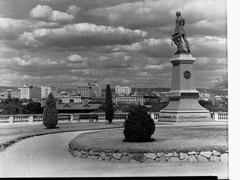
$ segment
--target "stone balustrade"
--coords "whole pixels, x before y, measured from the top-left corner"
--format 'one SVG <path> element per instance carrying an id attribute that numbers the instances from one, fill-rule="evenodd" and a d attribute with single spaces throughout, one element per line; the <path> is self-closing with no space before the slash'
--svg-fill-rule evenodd
<path id="1" fill-rule="evenodd" d="M 0 125 L 13 124 L 26 124 L 30 123 L 31 124 L 38 123 L 42 123 L 42 114 L 22 114 L 18 115 L 0 115 Z M 59 123 L 73 122 L 89 121 L 87 122 L 100 121 L 105 121 L 105 113 L 77 113 L 73 114 L 58 114 L 58 119 Z M 211 116 L 214 121 L 227 121 L 228 119 L 228 112 L 211 112 Z M 114 114 L 114 121 L 123 121 L 128 118 L 128 113 L 122 113 L 118 112 Z M 150 116 L 152 117 L 154 121 L 157 121 L 159 117 L 159 112 L 149 112 Z"/>

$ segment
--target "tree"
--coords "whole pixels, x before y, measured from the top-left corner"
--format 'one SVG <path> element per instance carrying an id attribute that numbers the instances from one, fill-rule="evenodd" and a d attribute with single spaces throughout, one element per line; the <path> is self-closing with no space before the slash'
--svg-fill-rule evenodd
<path id="1" fill-rule="evenodd" d="M 43 124 L 46 128 L 50 129 L 48 128 L 56 128 L 58 120 L 58 117 L 56 105 L 56 99 L 55 101 L 54 97 L 52 93 L 50 93 L 47 98 L 46 103 L 44 107 L 43 114 Z"/>
<path id="2" fill-rule="evenodd" d="M 132 106 L 132 110 L 130 112 L 128 116 L 128 118 L 124 123 L 124 129 L 123 134 L 124 132 L 125 140 L 123 141 L 130 142 L 147 142 L 152 141 L 151 137 L 155 130 L 155 126 L 154 121 L 151 117 L 147 112 L 145 107 L 143 106 L 137 105 L 139 106 Z"/>
<path id="3" fill-rule="evenodd" d="M 227 91 L 228 87 L 228 80 L 227 76 L 222 76 L 222 77 L 217 79 L 210 85 L 210 89 L 211 93 L 218 95 L 223 95 L 223 93 L 225 93 Z"/>
<path id="4" fill-rule="evenodd" d="M 3 114 L 7 114 L 12 115 L 19 114 L 20 112 L 21 102 L 17 99 L 13 99 L 9 96 L 8 95 L 8 99 L 6 99 L 2 105 L 3 110 L 2 113 Z"/>
<path id="5" fill-rule="evenodd" d="M 23 105 L 22 108 L 22 114 L 38 114 L 42 113 L 41 103 L 40 102 L 36 102 L 30 101 L 27 105 Z"/>
<path id="6" fill-rule="evenodd" d="M 110 124 L 111 124 L 114 116 L 114 109 L 112 99 L 111 89 L 109 84 L 107 84 L 106 88 L 105 103 L 106 108 L 105 109 L 105 116 L 109 123 Z"/>

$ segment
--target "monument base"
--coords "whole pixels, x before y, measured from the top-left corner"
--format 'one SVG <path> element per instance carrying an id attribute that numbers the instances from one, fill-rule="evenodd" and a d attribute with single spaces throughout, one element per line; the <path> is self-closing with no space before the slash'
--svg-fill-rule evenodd
<path id="1" fill-rule="evenodd" d="M 203 113 L 199 113 L 191 112 L 187 113 L 171 112 L 168 113 L 164 112 L 165 113 L 160 112 L 160 115 L 158 121 L 161 122 L 171 122 L 175 123 L 188 122 L 208 122 L 212 121 L 211 117 L 209 112 Z"/>
<path id="2" fill-rule="evenodd" d="M 164 122 L 203 122 L 212 121 L 210 114 L 210 112 L 199 104 L 198 99 L 198 91 L 194 90 L 189 90 L 191 91 L 171 91 L 169 92 L 170 98 L 168 106 L 161 110 L 160 113 L 159 117 L 159 121 Z"/>

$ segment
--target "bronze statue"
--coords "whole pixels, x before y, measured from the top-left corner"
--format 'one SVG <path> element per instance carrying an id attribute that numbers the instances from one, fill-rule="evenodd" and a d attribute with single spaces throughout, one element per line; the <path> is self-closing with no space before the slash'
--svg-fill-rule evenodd
<path id="1" fill-rule="evenodd" d="M 185 53 L 191 53 L 189 43 L 187 40 L 184 28 L 183 27 L 185 24 L 185 19 L 181 17 L 181 14 L 178 10 L 176 13 L 177 18 L 176 19 L 176 25 L 175 32 L 176 33 L 172 34 L 172 38 L 173 42 L 177 45 L 177 52 L 174 54 Z M 187 50 L 188 51 L 184 50 L 183 45 L 183 44 L 183 40 L 186 46 Z"/>

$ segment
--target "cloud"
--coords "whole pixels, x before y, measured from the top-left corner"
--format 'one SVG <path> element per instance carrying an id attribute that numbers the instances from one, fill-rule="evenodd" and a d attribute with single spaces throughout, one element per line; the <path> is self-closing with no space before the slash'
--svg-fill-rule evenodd
<path id="1" fill-rule="evenodd" d="M 68 5 L 67 13 L 71 14 L 75 14 L 73 15 L 77 14 L 77 13 L 80 9 L 81 8 L 75 5 L 70 5 L 69 7 Z"/>
<path id="2" fill-rule="evenodd" d="M 186 26 L 188 26 L 199 21 L 207 21 L 210 26 L 205 26 L 205 30 L 206 29 L 214 30 L 219 32 L 223 31 L 222 34 L 226 32 L 221 27 L 226 26 L 226 4 L 225 0 L 209 0 L 203 3 L 202 0 L 183 0 L 179 1 L 173 0 L 167 0 L 169 1 L 161 0 L 156 1 L 154 0 L 145 1 L 133 2 L 122 3 L 114 6 L 108 7 L 101 7 L 93 10 L 89 13 L 95 16 L 106 18 L 112 25 L 128 27 L 133 28 L 162 27 L 160 28 L 171 26 L 171 33 L 174 29 L 175 21 L 175 12 L 179 10 L 182 11 L 182 15 L 186 20 Z M 219 24 L 214 21 L 222 21 L 224 24 Z"/>
<path id="3" fill-rule="evenodd" d="M 156 64 L 158 65 L 153 64 L 155 65 L 151 64 L 146 64 L 145 68 L 144 66 L 145 69 L 156 70 L 164 70 L 162 69 L 171 67 L 171 64 L 168 62 L 166 62 L 162 64 Z"/>
<path id="4" fill-rule="evenodd" d="M 117 45 L 112 48 L 113 53 L 114 52 L 127 52 L 134 51 L 141 52 L 150 57 L 170 57 L 176 49 L 176 48 L 174 44 L 171 45 L 171 40 L 167 38 L 161 39 L 151 38 L 147 38 L 143 40 L 135 43 L 133 43 L 130 45 Z M 188 38 L 190 45 L 191 50 L 194 56 L 209 56 L 226 57 L 227 44 L 226 43 L 226 38 L 224 38 L 213 36 L 200 36 L 196 37 Z"/>
<path id="5" fill-rule="evenodd" d="M 63 22 L 69 22 L 73 20 L 74 19 L 74 15 L 70 13 L 70 14 L 68 13 L 55 10 L 46 5 L 40 5 L 40 4 L 38 5 L 30 11 L 30 16 L 33 18 L 42 19 L 50 21 Z M 71 6 L 69 11 L 75 11 L 76 13 L 76 7 Z"/>
<path id="6" fill-rule="evenodd" d="M 186 21 L 185 29 L 191 48 L 192 53 L 197 59 L 194 65 L 196 77 L 196 83 L 198 87 L 207 87 L 212 80 L 227 72 L 227 50 L 226 27 L 226 13 L 225 0 L 210 0 L 206 1 L 198 0 L 115 0 L 85 1 L 43 0 L 41 5 L 40 0 L 35 1 L 25 0 L 24 6 L 4 1 L 0 19 L 0 73 L 1 85 L 21 85 L 26 81 L 37 85 L 46 84 L 61 87 L 75 87 L 93 80 L 97 80 L 105 86 L 104 82 L 109 79 L 111 86 L 124 84 L 133 87 L 171 86 L 171 69 L 172 65 L 169 61 L 176 50 L 175 45 L 171 46 L 169 35 L 174 30 L 175 22 L 175 12 L 180 9 Z"/>
<path id="7" fill-rule="evenodd" d="M 87 57 L 83 57 L 77 54 L 73 54 L 67 57 L 70 63 L 71 64 L 66 64 L 69 66 L 74 67 L 78 66 L 78 68 L 80 64 L 81 68 L 83 67 L 87 67 L 88 65 L 87 61 L 88 59 Z M 78 65 L 75 64 L 77 63 Z"/>
<path id="8" fill-rule="evenodd" d="M 143 40 L 135 43 L 133 43 L 130 45 L 117 45 L 114 47 L 113 47 L 112 51 L 121 51 L 125 52 L 132 51 L 136 51 L 141 52 L 151 57 L 166 57 L 172 54 L 174 48 L 172 48 L 170 42 L 171 42 L 170 39 L 164 38 L 165 39 L 147 38 Z"/>
<path id="9" fill-rule="evenodd" d="M 56 27 L 58 24 L 55 22 L 49 22 L 32 20 L 20 19 L 6 18 L 0 17 L 0 39 L 10 40 L 14 40 L 17 39 L 20 34 L 26 31 L 32 31 L 37 28 L 42 28 L 47 27 L 45 28 L 52 27 Z"/>
<path id="10" fill-rule="evenodd" d="M 47 28 L 37 29 L 32 32 L 25 32 L 21 35 L 19 40 L 28 46 L 50 46 L 63 47 L 86 46 L 93 46 L 119 44 L 130 44 L 146 36 L 146 32 L 141 30 L 132 30 L 121 27 L 114 28 L 109 26 L 98 26 L 94 24 L 86 23 L 79 23 L 77 24 L 72 24 L 66 25 L 60 28 L 56 28 L 48 29 Z"/>

